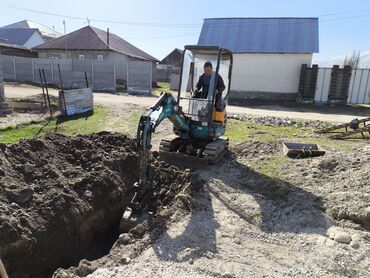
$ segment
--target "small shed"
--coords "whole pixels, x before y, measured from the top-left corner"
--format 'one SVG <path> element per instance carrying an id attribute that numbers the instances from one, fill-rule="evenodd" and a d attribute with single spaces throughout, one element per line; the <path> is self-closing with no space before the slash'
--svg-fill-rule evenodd
<path id="1" fill-rule="evenodd" d="M 37 51 L 33 50 L 30 48 L 10 44 L 0 43 L 0 50 L 3 55 L 11 56 L 16 57 L 21 57 L 36 58 L 39 56 L 38 55 Z"/>
<path id="2" fill-rule="evenodd" d="M 176 48 L 172 51 L 164 58 L 157 64 L 157 69 L 158 81 L 169 82 L 170 82 L 170 78 L 171 74 L 179 74 L 181 69 L 182 57 L 183 51 L 177 48 Z"/>
<path id="3" fill-rule="evenodd" d="M 230 101 L 238 101 L 252 99 L 283 100 L 296 100 L 298 90 L 301 66 L 303 64 L 311 65 L 313 53 L 319 53 L 319 43 L 318 18 L 209 18 L 204 20 L 198 43 L 198 45 L 207 46 L 215 45 L 227 48 L 233 52 L 234 59 Z"/>

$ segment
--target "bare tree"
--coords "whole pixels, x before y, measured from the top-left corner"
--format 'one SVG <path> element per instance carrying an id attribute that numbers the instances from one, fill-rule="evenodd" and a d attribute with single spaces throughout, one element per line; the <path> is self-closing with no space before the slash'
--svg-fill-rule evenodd
<path id="1" fill-rule="evenodd" d="M 354 50 L 351 54 L 348 54 L 345 58 L 344 62 L 344 66 L 350 66 L 354 69 L 359 67 L 358 66 L 360 61 L 360 51 L 358 51 Z"/>

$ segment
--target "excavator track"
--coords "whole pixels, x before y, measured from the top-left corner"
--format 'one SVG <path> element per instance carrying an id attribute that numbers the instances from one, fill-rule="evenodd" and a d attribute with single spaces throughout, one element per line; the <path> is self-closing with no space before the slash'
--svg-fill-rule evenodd
<path id="1" fill-rule="evenodd" d="M 227 137 L 222 136 L 218 138 L 217 138 L 213 141 L 211 143 L 207 144 L 203 153 L 204 158 L 206 158 L 209 164 L 216 164 L 220 161 L 227 151 L 229 143 L 229 141 Z"/>

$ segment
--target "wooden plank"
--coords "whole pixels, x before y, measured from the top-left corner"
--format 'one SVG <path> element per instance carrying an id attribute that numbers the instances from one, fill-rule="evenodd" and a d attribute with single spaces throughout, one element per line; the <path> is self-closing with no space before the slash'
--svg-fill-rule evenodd
<path id="1" fill-rule="evenodd" d="M 351 124 L 351 122 L 348 123 L 340 124 L 332 126 L 331 127 L 318 130 L 315 131 L 315 133 L 319 133 L 320 134 L 325 133 L 346 127 L 349 127 Z M 366 118 L 364 118 L 359 120 L 359 123 L 365 123 L 369 121 L 370 121 L 370 117 Z"/>

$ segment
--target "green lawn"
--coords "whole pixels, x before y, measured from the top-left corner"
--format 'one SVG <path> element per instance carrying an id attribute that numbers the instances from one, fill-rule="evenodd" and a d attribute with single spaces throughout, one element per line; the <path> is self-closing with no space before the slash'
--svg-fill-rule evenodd
<path id="1" fill-rule="evenodd" d="M 166 82 L 157 82 L 158 86 L 157 88 L 153 88 L 152 90 L 152 94 L 156 95 L 160 95 L 163 92 L 168 92 L 172 94 L 176 94 L 177 96 L 177 91 L 174 91 L 170 90 L 170 83 Z"/>
<path id="2" fill-rule="evenodd" d="M 87 134 L 104 130 L 105 122 L 107 115 L 106 109 L 100 106 L 96 106 L 93 113 L 81 115 L 77 117 L 66 118 L 59 116 L 50 118 L 43 121 L 34 122 L 34 121 L 27 124 L 21 124 L 14 127 L 11 127 L 0 129 L 0 142 L 7 143 L 13 143 L 17 142 L 21 139 L 41 136 L 51 132 L 58 132 L 66 135 Z"/>
<path id="3" fill-rule="evenodd" d="M 332 150 L 334 149 L 338 151 L 349 152 L 362 147 L 370 143 L 370 139 L 363 139 L 359 137 L 355 139 L 335 140 L 329 139 L 327 135 L 322 135 L 318 137 L 311 128 L 286 127 L 274 126 L 268 126 L 254 123 L 251 121 L 241 121 L 230 119 L 227 126 L 226 134 L 230 139 L 231 144 L 235 144 L 239 142 L 248 142 L 255 141 L 264 143 L 285 142 L 283 141 L 298 143 L 309 143 L 318 144 L 320 148 L 327 150 Z M 295 160 L 285 157 L 280 151 L 280 153 L 267 156 L 263 158 L 238 159 L 239 163 L 243 164 L 264 175 L 276 178 L 281 178 L 285 172 L 284 170 L 286 165 L 290 163 L 295 163 Z"/>
<path id="4" fill-rule="evenodd" d="M 17 142 L 21 139 L 37 137 L 53 132 L 57 132 L 67 135 L 88 134 L 105 130 L 122 133 L 135 138 L 138 121 L 143 110 L 134 110 L 127 115 L 117 116 L 113 116 L 109 113 L 109 109 L 103 106 L 95 106 L 93 113 L 70 118 L 54 117 L 44 121 L 36 122 L 0 129 L 0 142 L 5 143 L 13 143 Z M 230 139 L 231 145 L 241 142 L 256 141 L 266 143 L 270 143 L 286 141 L 300 143 L 316 143 L 322 148 L 327 150 L 348 151 L 362 147 L 369 144 L 370 140 L 357 139 L 337 140 L 331 140 L 326 135 L 316 136 L 311 128 L 268 126 L 255 123 L 251 121 L 240 121 L 229 118 L 227 126 L 226 134 Z M 284 157 L 281 153 L 263 158 L 251 159 L 246 162 L 248 166 L 265 175 L 277 177 L 286 163 L 294 163 L 294 160 Z"/>
<path id="5" fill-rule="evenodd" d="M 310 143 L 317 144 L 325 149 L 347 150 L 348 151 L 354 148 L 358 148 L 368 144 L 370 140 L 366 139 L 362 139 L 361 135 L 357 135 L 355 139 L 335 140 L 329 139 L 327 135 L 321 135 L 318 137 L 311 128 L 305 128 L 277 126 L 268 126 L 260 124 L 257 124 L 251 121 L 241 121 L 230 119 L 227 126 L 226 133 L 230 140 L 235 142 L 252 141 L 257 141 L 267 143 L 289 141 L 299 143 Z"/>
<path id="6" fill-rule="evenodd" d="M 137 125 L 142 111 L 137 110 L 132 112 L 126 116 L 122 116 L 114 117 L 110 115 L 107 108 L 103 106 L 94 106 L 94 113 L 81 115 L 74 117 L 65 118 L 59 116 L 57 117 L 52 117 L 44 121 L 32 122 L 11 127 L 0 129 L 0 143 L 15 143 L 22 139 L 37 137 L 53 132 L 57 132 L 66 135 L 89 134 L 101 131 L 105 131 L 120 132 L 129 136 L 132 137 L 136 136 Z"/>

